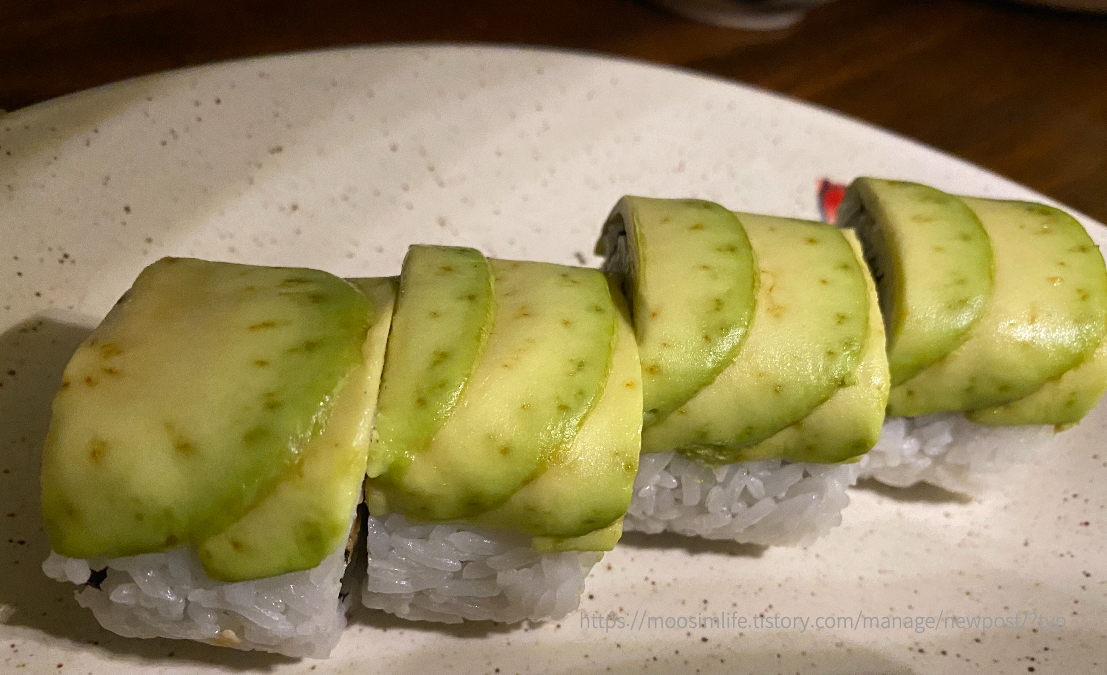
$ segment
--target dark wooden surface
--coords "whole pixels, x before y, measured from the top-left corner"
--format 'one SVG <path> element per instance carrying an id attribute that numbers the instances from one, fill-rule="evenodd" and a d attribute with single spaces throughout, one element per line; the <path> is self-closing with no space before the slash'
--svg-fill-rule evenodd
<path id="1" fill-rule="evenodd" d="M 13 0 L 0 11 L 0 108 L 9 110 L 80 89 L 154 71 L 240 57 L 330 46 L 409 41 L 500 42 L 577 48 L 678 65 L 783 92 L 878 124 L 971 160 L 1107 222 L 1107 17 L 1049 11 L 984 0 L 840 0 L 810 12 L 805 20 L 789 30 L 759 33 L 698 25 L 630 0 L 81 0 Z"/>

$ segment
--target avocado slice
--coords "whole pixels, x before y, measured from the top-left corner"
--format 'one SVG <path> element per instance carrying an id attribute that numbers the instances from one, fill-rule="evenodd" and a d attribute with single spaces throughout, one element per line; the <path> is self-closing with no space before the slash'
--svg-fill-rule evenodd
<path id="1" fill-rule="evenodd" d="M 393 321 L 393 330 L 400 339 L 389 341 L 372 446 L 369 453 L 368 476 L 378 475 L 399 455 L 417 453 L 423 449 L 441 426 L 458 400 L 483 348 L 495 309 L 492 275 L 484 256 L 470 247 L 410 246 L 402 268 L 399 296 Z"/>
<path id="2" fill-rule="evenodd" d="M 1028 396 L 999 406 L 966 412 L 966 416 L 970 421 L 988 426 L 1031 425 L 1056 425 L 1061 427 L 1077 423 L 1093 409 L 1107 388 L 1107 336 L 1093 354 L 1086 360 L 1054 380 L 1050 381 Z"/>
<path id="3" fill-rule="evenodd" d="M 851 246 L 839 230 L 822 223 L 748 214 L 738 214 L 754 249 L 761 276 L 755 316 L 749 334 L 734 362 L 686 403 L 658 423 L 643 430 L 643 453 L 676 450 L 709 463 L 730 463 L 742 456 L 741 449 L 759 442 L 806 416 L 842 387 L 853 383 L 854 372 L 862 359 L 869 333 L 869 304 L 865 276 Z"/>
<path id="4" fill-rule="evenodd" d="M 964 342 L 973 326 L 982 318 L 994 284 L 994 258 L 989 238 L 977 216 L 961 200 L 931 187 L 915 183 L 863 177 L 852 182 L 838 210 L 838 226 L 856 229 L 864 245 L 867 258 L 877 280 L 882 312 L 887 323 L 887 351 L 893 385 L 903 383 Z"/>
<path id="5" fill-rule="evenodd" d="M 451 414 L 423 449 L 412 448 L 396 458 L 384 473 L 367 481 L 366 496 L 371 514 L 399 511 L 412 520 L 444 521 L 467 518 L 497 507 L 546 470 L 547 462 L 570 445 L 585 417 L 601 395 L 610 369 L 612 345 L 615 335 L 615 312 L 605 276 L 597 270 L 540 263 L 490 259 L 496 310 L 484 350 Z M 405 340 L 407 336 L 394 330 L 391 340 Z M 414 328 L 428 331 L 430 318 L 427 322 Z"/>
<path id="6" fill-rule="evenodd" d="M 362 349 L 364 360 L 347 377 L 335 394 L 331 410 L 320 431 L 305 444 L 296 464 L 266 496 L 235 522 L 198 545 L 198 554 L 209 577 L 222 581 L 236 581 L 268 577 L 292 571 L 313 568 L 348 539 L 352 509 L 360 502 L 367 453 L 397 284 L 396 278 L 349 279 L 370 300 L 370 327 Z"/>
<path id="7" fill-rule="evenodd" d="M 1107 272 L 1100 252 L 1079 222 L 1059 209 L 1035 203 L 961 197 L 982 222 L 991 239 L 995 257 L 995 288 L 984 317 L 974 326 L 967 341 L 911 379 L 890 390 L 888 415 L 907 416 L 991 407 L 1024 398 L 1085 360 L 1098 347 L 1107 329 Z"/>
<path id="8" fill-rule="evenodd" d="M 826 401 L 805 417 L 755 445 L 741 450 L 738 456 L 740 461 L 779 458 L 797 462 L 836 463 L 858 458 L 875 445 L 881 433 L 890 386 L 890 376 L 885 348 L 885 330 L 874 281 L 865 268 L 861 244 L 851 230 L 841 230 L 853 248 L 865 277 L 869 300 L 869 333 L 863 357 L 855 372 L 854 383 L 839 389 Z"/>
<path id="9" fill-rule="evenodd" d="M 44 450 L 42 473 L 42 507 L 53 551 L 75 558 L 126 556 L 202 542 L 239 520 L 302 461 L 305 447 L 327 420 L 335 395 L 363 361 L 362 348 L 370 325 L 371 307 L 365 296 L 350 284 L 327 273 L 305 269 L 260 267 L 167 257 L 146 268 L 115 307 L 76 352 L 65 370 Z"/>
<path id="10" fill-rule="evenodd" d="M 560 540 L 537 545 L 559 550 L 610 550 L 619 539 L 621 528 L 610 530 L 608 526 L 620 522 L 630 503 L 641 443 L 642 411 L 641 369 L 631 322 L 617 282 L 612 280 L 611 291 L 618 311 L 615 342 L 612 363 L 602 395 L 586 418 L 571 445 L 556 452 L 548 461 L 545 473 L 523 487 L 501 506 L 474 518 L 473 523 L 522 531 L 535 537 Z M 582 540 L 584 536 L 597 531 L 606 531 L 605 535 Z"/>
<path id="11" fill-rule="evenodd" d="M 625 274 L 633 300 L 636 333 L 643 371 L 644 418 L 648 425 L 669 414 L 709 383 L 733 361 L 746 336 L 753 315 L 759 276 L 750 242 L 737 216 L 718 204 L 698 199 L 660 199 L 626 196 L 620 200 L 607 220 L 596 252 L 608 256 L 605 269 Z"/>
<path id="12" fill-rule="evenodd" d="M 540 553 L 553 553 L 569 551 L 611 551 L 621 538 L 623 527 L 623 519 L 621 517 L 608 526 L 578 537 L 566 538 L 536 537 L 532 538 L 531 549 Z"/>

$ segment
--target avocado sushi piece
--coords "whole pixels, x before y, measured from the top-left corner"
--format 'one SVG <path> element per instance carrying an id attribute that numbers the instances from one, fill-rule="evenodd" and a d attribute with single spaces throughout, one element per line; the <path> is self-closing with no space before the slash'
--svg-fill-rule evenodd
<path id="1" fill-rule="evenodd" d="M 638 462 L 642 416 L 642 379 L 637 347 L 618 281 L 595 270 L 543 263 L 487 259 L 473 249 L 421 246 L 411 248 L 405 259 L 380 396 L 380 410 L 401 411 L 415 392 L 456 391 L 451 403 L 416 413 L 420 432 L 374 439 L 366 484 L 368 569 L 362 603 L 409 619 L 447 622 L 490 620 L 507 623 L 560 617 L 575 608 L 587 572 L 619 539 Z M 463 310 L 442 310 L 440 299 L 458 298 Z M 438 336 L 457 336 L 448 349 Z M 464 354 L 453 362 L 438 352 Z M 487 303 L 477 289 L 491 288 Z"/>
<path id="2" fill-rule="evenodd" d="M 104 625 L 125 635 L 179 637 L 296 655 L 324 655 L 336 641 L 344 623 L 338 595 L 355 507 L 359 502 L 383 357 L 392 311 L 394 279 L 367 279 L 348 282 L 321 271 L 166 258 L 149 266 L 73 356 L 64 373 L 43 455 L 41 501 L 53 553 L 46 566 L 75 582 L 72 569 L 101 569 L 96 588 L 89 585 L 77 596 Z M 256 602 L 279 602 L 267 620 L 258 623 Z M 165 585 L 166 590 L 146 598 L 148 582 Z M 253 588 L 248 598 L 228 589 Z M 304 601 L 279 600 L 291 591 Z M 302 606 L 314 597 L 314 609 Z"/>
<path id="3" fill-rule="evenodd" d="M 840 522 L 840 511 L 848 502 L 844 489 L 854 480 L 855 469 L 837 463 L 854 461 L 868 450 L 879 436 L 890 384 L 884 345 L 885 334 L 875 287 L 854 234 L 821 223 L 745 213 L 733 214 L 749 245 L 757 281 L 748 284 L 744 271 L 751 258 L 731 231 L 735 222 L 722 215 L 723 207 L 694 200 L 648 200 L 628 197 L 621 200 L 608 220 L 596 251 L 606 256 L 605 269 L 624 273 L 641 354 L 645 403 L 642 453 L 624 528 L 653 534 L 661 531 L 769 545 L 804 544 Z M 672 410 L 650 405 L 650 391 L 686 391 L 693 383 L 699 388 Z M 706 272 L 728 269 L 730 299 L 722 303 L 707 302 L 720 295 L 721 280 L 705 277 L 720 286 L 699 286 Z M 719 321 L 729 320 L 737 347 L 722 353 L 712 335 L 723 335 Z M 712 364 L 710 369 L 677 368 L 675 355 L 691 364 Z M 734 240 L 725 246 L 709 238 L 715 228 Z M 661 328 L 676 316 L 684 326 Z M 748 319 L 733 308 L 753 307 Z"/>
<path id="4" fill-rule="evenodd" d="M 867 259 L 880 283 L 881 304 L 895 313 L 884 318 L 889 327 L 888 350 L 894 376 L 882 438 L 860 463 L 860 474 L 900 488 L 923 481 L 957 492 L 974 493 L 986 488 L 1008 466 L 1028 460 L 1036 448 L 1047 446 L 1057 433 L 1079 422 L 1095 405 L 1107 386 L 1104 338 L 1107 309 L 1107 271 L 1101 254 L 1080 222 L 1055 207 L 1029 202 L 950 195 L 915 183 L 859 178 L 851 186 L 839 212 L 839 224 L 856 226 L 865 243 Z M 991 251 L 990 261 L 974 232 L 973 219 L 981 224 Z M 911 351 L 927 359 L 900 357 Z M 904 353 L 903 345 L 917 347 Z"/>

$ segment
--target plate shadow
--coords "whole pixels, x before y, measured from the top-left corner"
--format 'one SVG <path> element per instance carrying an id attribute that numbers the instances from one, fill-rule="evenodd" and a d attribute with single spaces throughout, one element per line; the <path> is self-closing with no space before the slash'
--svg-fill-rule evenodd
<path id="1" fill-rule="evenodd" d="M 737 542 L 729 540 L 714 540 L 665 532 L 657 534 L 648 534 L 640 532 L 628 532 L 624 534 L 617 545 L 640 549 L 682 549 L 691 554 L 709 553 L 758 558 L 765 554 L 768 547 L 763 545 Z"/>
<path id="2" fill-rule="evenodd" d="M 867 478 L 859 481 L 853 488 L 867 491 L 902 503 L 961 504 L 969 504 L 975 500 L 971 496 L 954 492 L 926 483 L 919 483 L 906 488 L 898 488 L 884 484 L 874 479 Z"/>

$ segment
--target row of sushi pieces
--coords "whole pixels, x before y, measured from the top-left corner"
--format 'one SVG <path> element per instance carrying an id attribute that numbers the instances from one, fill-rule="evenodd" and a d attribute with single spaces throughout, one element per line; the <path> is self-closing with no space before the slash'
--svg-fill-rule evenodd
<path id="1" fill-rule="evenodd" d="M 470 248 L 413 246 L 398 278 L 340 279 L 324 272 L 167 258 L 148 267 L 71 359 L 56 399 L 42 467 L 42 506 L 53 552 L 43 566 L 48 576 L 80 585 L 76 598 L 107 628 L 124 636 L 186 638 L 232 647 L 324 658 L 340 638 L 350 600 L 413 620 L 513 622 L 561 617 L 576 607 L 588 571 L 626 530 L 676 533 L 770 545 L 805 544 L 839 523 L 847 488 L 863 475 L 901 486 L 924 480 L 959 491 L 1027 446 L 1042 443 L 1089 412 L 1107 386 L 1107 272 L 1100 252 L 1081 225 L 1061 210 L 1038 204 L 953 196 L 919 184 L 862 178 L 850 185 L 837 225 L 729 211 L 708 201 L 624 197 L 605 223 L 597 248 L 604 270 L 492 259 Z"/>

